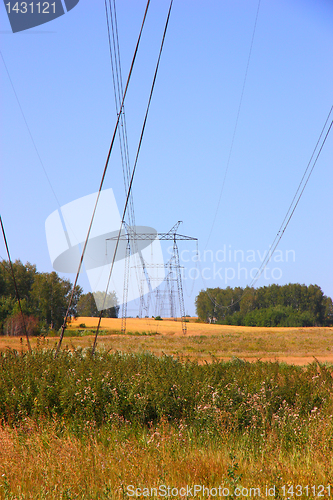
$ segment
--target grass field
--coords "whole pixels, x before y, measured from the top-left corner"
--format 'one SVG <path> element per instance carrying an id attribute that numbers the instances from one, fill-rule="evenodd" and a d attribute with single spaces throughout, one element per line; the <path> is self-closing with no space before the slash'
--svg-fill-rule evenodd
<path id="1" fill-rule="evenodd" d="M 164 485 L 174 488 L 192 487 L 192 495 L 166 497 L 171 498 L 193 499 L 236 498 L 233 494 L 237 487 L 244 491 L 240 498 L 294 498 L 327 500 L 332 497 L 328 493 L 333 487 L 332 470 L 333 466 L 331 449 L 328 444 L 330 436 L 323 421 L 313 427 L 308 436 L 309 442 L 308 446 L 295 446 L 287 452 L 273 433 L 260 440 L 256 449 L 248 434 L 241 439 L 226 431 L 219 440 L 211 438 L 198 439 L 183 424 L 177 428 L 162 423 L 149 430 L 126 427 L 87 431 L 85 437 L 79 437 L 67 430 L 60 432 L 56 425 L 38 426 L 33 422 L 26 421 L 20 428 L 0 427 L 0 499 L 60 500 L 105 500 L 134 498 L 127 494 L 130 484 L 137 488 L 158 488 Z M 197 494 L 193 496 L 193 485 L 200 485 L 210 489 L 223 486 L 223 496 Z M 264 492 L 275 487 L 274 494 L 267 497 Z M 298 496 L 285 494 L 292 487 Z M 250 488 L 260 488 L 260 496 L 254 492 Z M 297 484 L 302 486 L 303 494 L 297 492 Z M 313 495 L 313 487 L 319 495 Z M 151 495 L 150 498 L 164 498 Z"/>
<path id="2" fill-rule="evenodd" d="M 120 319 L 104 319 L 96 356 L 91 360 L 90 351 L 96 319 L 79 318 L 67 329 L 61 354 L 55 359 L 52 350 L 58 337 L 32 338 L 33 354 L 26 354 L 25 339 L 0 336 L 0 499 L 9 500 L 74 500 L 100 500 L 140 498 L 146 486 L 145 497 L 190 499 L 237 498 L 294 498 L 327 500 L 333 497 L 333 369 L 329 363 L 333 361 L 333 328 L 265 328 L 207 325 L 189 321 L 187 336 L 182 335 L 181 323 L 169 320 L 127 319 L 127 335 L 119 334 Z M 169 496 L 163 495 L 163 486 L 173 488 Z M 201 490 L 192 491 L 195 485 L 207 488 L 205 495 Z M 130 495 L 137 488 L 140 496 Z"/>
<path id="3" fill-rule="evenodd" d="M 98 340 L 98 346 L 111 351 L 133 352 L 137 353 L 148 351 L 158 355 L 164 354 L 189 358 L 201 362 L 216 360 L 227 360 L 236 357 L 250 361 L 254 361 L 258 359 L 285 362 L 300 365 L 310 363 L 316 358 L 321 362 L 328 362 L 333 363 L 333 327 L 281 328 L 246 327 L 197 323 L 192 317 L 187 324 L 187 335 L 183 335 L 180 321 L 167 320 L 159 321 L 152 319 L 136 319 L 128 318 L 126 334 L 120 334 L 121 326 L 121 319 L 103 319 L 101 325 L 101 333 Z M 73 321 L 67 331 L 62 346 L 69 349 L 92 346 L 97 319 L 82 317 Z M 15 337 L 0 337 L 0 350 L 11 349 L 26 349 L 26 343 Z M 57 337 L 49 337 L 44 340 L 31 339 L 32 346 L 37 346 L 37 342 L 44 347 L 54 347 L 57 341 Z M 85 328 L 79 328 L 83 323 Z"/>

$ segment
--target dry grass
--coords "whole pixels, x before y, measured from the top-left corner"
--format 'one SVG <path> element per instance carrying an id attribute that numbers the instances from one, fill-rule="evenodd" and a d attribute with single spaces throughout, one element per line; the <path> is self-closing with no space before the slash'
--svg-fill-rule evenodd
<path id="1" fill-rule="evenodd" d="M 102 332 L 97 345 L 111 351 L 134 352 L 149 351 L 157 355 L 165 354 L 195 359 L 201 362 L 209 361 L 213 359 L 226 360 L 237 357 L 251 361 L 258 359 L 284 362 L 301 365 L 312 362 L 315 356 L 320 362 L 328 362 L 333 363 L 333 327 L 283 328 L 245 327 L 196 323 L 193 318 L 187 325 L 188 331 L 186 336 L 182 335 L 181 322 L 170 320 L 157 321 L 153 319 L 127 319 L 127 335 L 120 334 L 121 319 L 103 319 L 101 326 Z M 83 336 L 64 338 L 63 347 L 70 349 L 80 346 L 84 348 L 93 345 L 93 330 L 97 324 L 97 319 L 82 317 L 72 322 L 69 328 L 69 333 L 78 328 Z M 21 350 L 26 349 L 25 340 L 13 337 L 0 337 L 0 350 L 11 349 Z M 50 337 L 40 341 L 35 338 L 31 339 L 32 346 L 53 347 L 57 344 L 57 337 Z M 87 328 L 79 328 L 80 324 L 85 324 Z"/>
<path id="2" fill-rule="evenodd" d="M 77 433 L 68 422 L 25 420 L 16 427 L 0 424 L 0 499 L 9 500 L 45 499 L 98 500 L 129 498 L 126 492 L 127 486 L 158 488 L 161 484 L 177 488 L 186 486 L 201 485 L 210 488 L 221 485 L 232 491 L 236 486 L 259 488 L 264 498 L 266 486 L 280 488 L 275 497 L 283 499 L 281 485 L 331 485 L 331 496 L 333 496 L 333 432 L 332 415 L 315 414 L 309 420 L 309 425 L 301 430 L 287 419 L 283 423 L 293 434 L 299 432 L 302 439 L 291 439 L 289 447 L 286 433 L 284 441 L 278 436 L 276 427 L 272 426 L 261 433 L 251 433 L 246 430 L 238 435 L 226 426 L 218 432 L 200 429 L 200 436 L 181 423 L 174 427 L 164 421 L 151 428 L 120 423 L 98 429 L 87 421 L 83 432 Z M 228 359 L 234 356 L 250 360 L 258 358 L 283 360 L 290 363 L 303 364 L 313 360 L 313 356 L 322 361 L 333 361 L 333 328 L 265 328 L 206 325 L 192 322 L 188 324 L 188 334 L 183 337 L 180 322 L 128 319 L 128 334 L 113 333 L 120 329 L 120 320 L 103 320 L 99 346 L 113 351 L 136 352 L 150 351 L 156 354 L 165 353 L 199 360 Z M 63 348 L 85 347 L 92 344 L 93 335 L 84 335 L 80 337 L 65 337 Z M 0 341 L 0 349 L 25 349 L 25 339 L 2 337 Z M 57 344 L 57 338 L 51 337 L 44 340 L 31 339 L 33 347 L 50 348 Z M 79 318 L 71 325 L 70 330 L 78 329 L 82 323 L 93 330 L 95 319 Z M 214 498 L 197 494 L 197 500 Z M 316 498 L 305 494 L 297 498 Z M 327 491 L 322 498 L 328 500 Z"/>
<path id="3" fill-rule="evenodd" d="M 303 450 L 295 449 L 289 453 L 282 450 L 273 433 L 266 437 L 265 447 L 259 455 L 252 452 L 246 440 L 233 442 L 232 436 L 227 431 L 217 446 L 208 439 L 206 444 L 192 441 L 186 428 L 181 426 L 177 430 L 162 422 L 157 428 L 137 434 L 118 429 L 97 432 L 93 431 L 83 440 L 68 434 L 60 435 L 56 425 L 38 428 L 34 423 L 27 421 L 20 428 L 12 429 L 8 427 L 0 428 L 0 498 L 31 499 L 84 499 L 128 498 L 126 491 L 128 485 L 151 488 L 166 485 L 179 488 L 184 486 L 203 485 L 210 488 L 221 485 L 231 490 L 238 485 L 249 488 L 260 487 L 263 494 L 267 485 L 280 487 L 284 484 L 305 485 L 329 484 L 332 480 L 333 461 L 322 446 L 327 430 L 319 423 L 308 444 Z"/>

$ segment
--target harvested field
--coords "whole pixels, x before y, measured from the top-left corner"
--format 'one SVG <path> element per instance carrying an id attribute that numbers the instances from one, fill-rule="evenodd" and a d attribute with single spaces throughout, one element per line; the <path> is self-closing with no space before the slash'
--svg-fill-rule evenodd
<path id="1" fill-rule="evenodd" d="M 102 319 L 98 346 L 112 352 L 118 351 L 138 353 L 149 351 L 157 355 L 166 354 L 191 359 L 195 359 L 199 362 L 210 362 L 214 360 L 228 360 L 236 357 L 250 361 L 260 359 L 266 361 L 278 361 L 290 364 L 304 365 L 316 359 L 321 362 L 333 363 L 333 327 L 283 328 L 248 327 L 197 323 L 194 318 L 190 318 L 187 324 L 187 335 L 182 335 L 181 322 L 168 319 L 161 320 L 131 318 L 127 319 L 127 334 L 120 334 L 121 319 Z M 97 322 L 96 318 L 80 317 L 73 321 L 66 332 L 66 336 L 63 342 L 63 347 L 69 349 L 80 347 L 85 348 L 92 346 Z M 1 337 L 0 342 L 0 350 L 11 349 L 26 350 L 26 340 L 15 337 Z M 32 347 L 53 348 L 57 342 L 57 337 L 47 337 L 43 339 L 31 338 Z"/>

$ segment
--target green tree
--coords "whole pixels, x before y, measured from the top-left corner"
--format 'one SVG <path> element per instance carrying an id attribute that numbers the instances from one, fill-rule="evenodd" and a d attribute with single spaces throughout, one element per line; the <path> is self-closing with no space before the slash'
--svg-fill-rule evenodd
<path id="1" fill-rule="evenodd" d="M 56 272 L 50 273 L 37 273 L 31 291 L 31 299 L 35 315 L 45 324 L 57 330 L 62 325 L 72 291 L 72 285 L 69 280 L 60 278 Z M 77 304 L 82 292 L 81 287 L 76 286 L 73 297 L 72 305 L 69 312 L 70 317 L 77 317 Z"/>
<path id="2" fill-rule="evenodd" d="M 0 333 L 5 334 L 4 327 L 5 321 L 19 310 L 18 306 L 16 293 L 10 265 L 8 261 L 2 260 L 0 264 Z M 24 311 L 27 315 L 31 313 L 30 295 L 36 272 L 36 266 L 27 263 L 24 266 L 20 260 L 16 260 L 12 265 L 16 283 L 21 301 L 21 306 L 24 307 Z"/>
<path id="3" fill-rule="evenodd" d="M 201 321 L 212 322 L 220 322 L 229 321 L 229 316 L 240 310 L 240 299 L 243 293 L 243 289 L 239 287 L 232 289 L 230 286 L 225 289 L 218 288 L 212 289 L 202 290 L 196 298 L 196 309 L 198 317 Z"/>
<path id="4" fill-rule="evenodd" d="M 24 265 L 19 259 L 12 263 L 12 264 L 16 282 L 20 298 L 28 300 L 36 274 L 36 266 L 31 264 L 28 262 Z M 16 293 L 11 271 L 9 261 L 2 260 L 0 267 L 0 292 L 1 296 L 4 296 L 16 298 Z"/>
<path id="5" fill-rule="evenodd" d="M 246 289 L 238 288 L 233 289 L 229 287 L 225 289 L 215 288 L 200 292 L 196 299 L 197 314 L 201 320 L 209 322 L 214 319 L 219 322 L 225 324 L 256 326 L 327 326 L 333 325 L 333 304 L 331 298 L 325 296 L 318 285 L 312 285 L 290 284 L 282 286 L 275 284 L 254 289 Z"/>
<path id="6" fill-rule="evenodd" d="M 90 292 L 85 294 L 81 295 L 77 305 L 77 312 L 78 316 L 97 317 L 101 314 L 96 305 L 96 298 L 98 304 L 101 305 L 103 304 L 104 296 L 104 292 L 97 292 L 94 294 Z M 118 317 L 119 311 L 119 307 L 117 304 L 117 298 L 115 292 L 107 293 L 106 301 L 106 305 L 112 305 L 103 311 L 102 317 L 114 318 Z"/>
<path id="7" fill-rule="evenodd" d="M 201 290 L 195 300 L 196 310 L 198 317 L 201 321 L 210 322 L 215 316 L 215 312 L 216 308 L 214 302 L 215 298 L 213 297 L 214 293 L 214 289 L 207 289 L 207 291 Z"/>
<path id="8" fill-rule="evenodd" d="M 244 293 L 240 301 L 240 310 L 242 314 L 246 314 L 256 309 L 257 308 L 256 293 L 255 289 L 253 288 L 246 287 L 244 291 Z"/>
<path id="9" fill-rule="evenodd" d="M 4 324 L 6 320 L 12 313 L 16 302 L 15 298 L 8 296 L 1 295 L 0 298 L 0 333 L 2 336 L 5 332 L 4 331 Z"/>
<path id="10" fill-rule="evenodd" d="M 324 296 L 323 300 L 325 312 L 324 311 L 325 322 L 325 326 L 328 326 L 333 325 L 333 303 L 331 298 L 326 296 Z"/>

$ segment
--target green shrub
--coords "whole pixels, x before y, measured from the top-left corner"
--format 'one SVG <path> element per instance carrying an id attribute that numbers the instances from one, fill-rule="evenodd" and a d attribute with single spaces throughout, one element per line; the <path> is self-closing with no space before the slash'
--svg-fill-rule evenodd
<path id="1" fill-rule="evenodd" d="M 297 423 L 298 434 L 289 437 L 301 445 L 313 415 L 331 415 L 333 411 L 333 379 L 328 368 L 321 364 L 319 372 L 316 362 L 305 368 L 275 363 L 250 363 L 235 359 L 230 362 L 218 362 L 202 366 L 190 361 L 183 363 L 168 356 L 159 358 L 149 353 L 133 355 L 129 354 L 99 352 L 91 359 L 91 350 L 62 351 L 55 359 L 53 351 L 36 350 L 30 354 L 11 351 L 0 353 L 0 420 L 15 424 L 28 417 L 37 420 L 60 419 L 69 423 L 73 428 L 82 426 L 89 422 L 96 427 L 119 420 L 146 426 L 166 420 L 177 425 L 181 420 L 198 432 L 221 433 L 224 427 L 239 433 L 247 432 L 253 435 L 262 435 L 274 426 L 287 442 L 286 433 Z M 295 423 L 289 425 L 290 419 Z"/>

